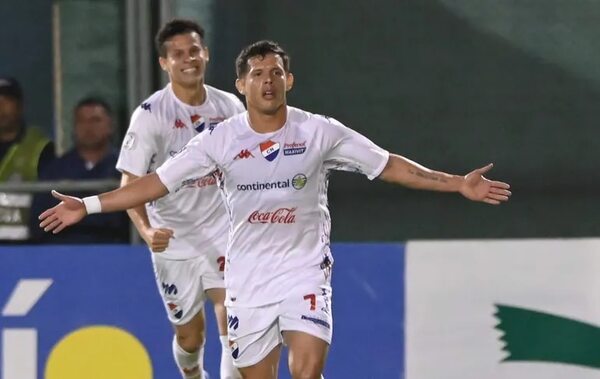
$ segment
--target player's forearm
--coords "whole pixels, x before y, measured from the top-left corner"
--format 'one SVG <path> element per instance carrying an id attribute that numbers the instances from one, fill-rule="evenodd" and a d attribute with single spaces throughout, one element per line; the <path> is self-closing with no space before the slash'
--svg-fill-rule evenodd
<path id="1" fill-rule="evenodd" d="M 153 173 L 139 178 L 118 189 L 99 195 L 102 212 L 111 212 L 125 210 L 139 206 L 151 201 L 155 200 L 168 194 L 168 190 L 163 184 L 156 173 Z"/>
<path id="2" fill-rule="evenodd" d="M 139 234 L 143 236 L 146 230 L 152 227 L 151 226 L 147 214 L 146 209 L 144 205 L 138 206 L 133 208 L 127 209 L 127 213 L 130 219 L 136 228 Z"/>
<path id="3" fill-rule="evenodd" d="M 143 235 L 146 230 L 151 227 L 145 206 L 141 205 L 127 210 L 127 214 L 139 233 Z M 134 175 L 127 172 L 124 172 L 122 176 L 121 183 L 121 187 L 123 187 L 140 177 Z"/>
<path id="4" fill-rule="evenodd" d="M 410 188 L 436 191 L 451 192 L 455 192 L 459 190 L 464 181 L 464 176 L 454 175 L 432 170 L 425 167 L 404 157 L 390 153 L 390 157 L 386 166 L 380 176 L 381 180 L 402 185 Z"/>

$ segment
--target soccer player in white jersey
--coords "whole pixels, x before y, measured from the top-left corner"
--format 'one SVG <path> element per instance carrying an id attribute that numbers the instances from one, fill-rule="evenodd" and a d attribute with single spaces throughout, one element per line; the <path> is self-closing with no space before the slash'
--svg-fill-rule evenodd
<path id="1" fill-rule="evenodd" d="M 203 133 L 191 140 L 183 150 L 151 174 L 118 190 L 82 199 L 54 193 L 61 203 L 41 214 L 41 228 L 56 233 L 91 213 L 116 211 L 159 198 L 178 189 L 182 178 L 205 174 L 219 168 L 223 174 L 219 179 L 230 220 L 230 233 L 227 253 L 226 278 L 229 335 L 232 355 L 245 378 L 255 379 L 276 378 L 281 346 L 284 342 L 289 348 L 288 365 L 293 378 L 321 378 L 332 334 L 330 275 L 333 261 L 329 248 L 330 219 L 327 204 L 327 180 L 330 170 L 349 170 L 412 188 L 459 193 L 470 200 L 496 204 L 507 201 L 511 193 L 507 183 L 489 180 L 482 175 L 493 166 L 488 165 L 461 176 L 431 170 L 401 156 L 389 153 L 358 133 L 332 119 L 287 106 L 286 93 L 293 86 L 293 77 L 289 70 L 289 57 L 276 43 L 262 40 L 243 49 L 237 60 L 237 88 L 246 98 L 248 111 L 222 122 L 212 133 Z"/>
<path id="2" fill-rule="evenodd" d="M 206 296 L 213 302 L 222 346 L 220 378 L 240 378 L 239 374 L 233 365 L 227 338 L 227 315 L 223 304 L 225 296 L 223 277 L 228 230 L 228 218 L 219 193 L 214 175 L 192 175 L 183 178 L 179 190 L 155 201 L 128 210 L 128 214 L 142 237 L 154 254 L 151 255 L 158 287 L 170 321 L 174 325 L 173 353 L 183 378 L 198 378 L 202 377 L 205 328 L 203 306 Z M 126 185 L 137 178 L 153 171 L 200 133 L 210 133 L 217 123 L 246 109 L 235 95 L 214 88 L 204 83 L 204 75 L 209 53 L 204 41 L 204 30 L 196 22 L 176 19 L 164 25 L 155 37 L 161 68 L 168 73 L 170 82 L 143 102 L 133 113 L 128 131 L 124 139 L 117 166 L 122 173 L 122 185 Z"/>

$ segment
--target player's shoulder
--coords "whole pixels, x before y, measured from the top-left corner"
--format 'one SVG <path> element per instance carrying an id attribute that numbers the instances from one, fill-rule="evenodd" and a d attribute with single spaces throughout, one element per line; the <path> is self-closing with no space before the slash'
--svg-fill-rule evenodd
<path id="1" fill-rule="evenodd" d="M 233 101 L 239 101 L 238 97 L 232 93 L 222 90 L 212 86 L 204 84 L 206 89 L 210 94 L 210 96 L 219 99 Z"/>
<path id="2" fill-rule="evenodd" d="M 288 117 L 294 124 L 298 125 L 303 128 L 308 128 L 319 127 L 325 125 L 333 125 L 341 124 L 336 120 L 335 119 L 325 115 L 313 113 L 298 108 L 292 107 L 288 107 Z"/>
<path id="3" fill-rule="evenodd" d="M 239 113 L 245 111 L 245 107 L 238 97 L 233 94 L 216 88 L 208 85 L 205 85 L 209 100 L 218 112 L 220 117 L 227 118 Z"/>
<path id="4" fill-rule="evenodd" d="M 166 100 L 166 87 L 162 89 L 155 92 L 147 98 L 140 103 L 137 108 L 133 111 L 132 119 L 139 118 L 151 119 L 155 119 L 159 118 L 164 108 L 163 104 Z"/>

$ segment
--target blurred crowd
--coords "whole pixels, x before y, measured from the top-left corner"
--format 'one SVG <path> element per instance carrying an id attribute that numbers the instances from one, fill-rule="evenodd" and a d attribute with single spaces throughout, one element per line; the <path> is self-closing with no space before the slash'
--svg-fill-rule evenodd
<path id="1" fill-rule="evenodd" d="M 56 156 L 54 144 L 39 127 L 28 124 L 24 116 L 24 110 L 26 103 L 22 88 L 18 81 L 11 77 L 0 77 L 0 186 L 5 183 L 41 181 L 119 179 L 121 174 L 115 168 L 118 156 L 112 140 L 115 128 L 115 119 L 110 106 L 103 99 L 95 97 L 82 98 L 73 109 L 73 148 L 60 156 Z M 96 214 L 86 218 L 84 222 L 72 227 L 57 235 L 45 233 L 38 225 L 37 217 L 43 210 L 56 204 L 57 200 L 52 197 L 49 191 L 39 192 L 10 192 L 0 188 L 0 243 L 41 243 L 45 244 L 124 243 L 129 242 L 129 224 L 127 216 L 124 212 L 108 214 Z M 80 197 L 90 196 L 92 193 L 69 191 L 73 195 Z"/>

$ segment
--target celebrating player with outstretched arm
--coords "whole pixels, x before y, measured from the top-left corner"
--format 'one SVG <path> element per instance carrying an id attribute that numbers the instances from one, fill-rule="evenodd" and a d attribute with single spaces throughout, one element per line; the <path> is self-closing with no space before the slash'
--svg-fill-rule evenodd
<path id="1" fill-rule="evenodd" d="M 228 229 L 228 218 L 213 176 L 191 176 L 183 178 L 181 191 L 126 211 L 152 252 L 151 256 L 157 285 L 169 319 L 173 326 L 175 334 L 172 346 L 174 358 L 183 378 L 202 378 L 205 325 L 203 306 L 208 297 L 213 303 L 220 336 L 222 353 L 220 375 L 224 379 L 236 379 L 240 377 L 230 355 L 227 334 L 227 317 L 224 305 L 225 294 L 223 276 Z M 122 172 L 122 186 L 147 173 L 152 172 L 199 133 L 207 133 L 220 121 L 244 111 L 243 103 L 235 96 L 205 84 L 204 76 L 209 57 L 208 48 L 205 44 L 204 31 L 196 22 L 176 19 L 165 24 L 157 34 L 156 43 L 160 66 L 169 74 L 169 83 L 144 101 L 134 112 L 120 152 L 117 168 Z"/>
<path id="2" fill-rule="evenodd" d="M 203 133 L 191 140 L 185 148 L 151 174 L 143 177 L 120 189 L 82 200 L 55 193 L 61 203 L 40 215 L 42 228 L 56 233 L 91 213 L 127 209 L 178 190 L 183 178 L 206 175 L 218 168 L 222 173 L 219 183 L 230 219 L 230 237 L 227 254 L 226 280 L 228 317 L 236 322 L 229 323 L 229 336 L 232 356 L 245 378 L 275 378 L 282 342 L 289 347 L 289 368 L 293 377 L 321 378 L 333 328 L 330 277 L 333 260 L 329 247 L 330 217 L 327 202 L 328 173 L 332 170 L 343 170 L 361 173 L 372 179 L 377 178 L 417 189 L 457 192 L 471 200 L 497 204 L 509 199 L 509 184 L 489 180 L 483 176 L 491 165 L 473 171 L 464 176 L 452 175 L 428 169 L 401 156 L 388 153 L 365 137 L 333 119 L 287 106 L 286 94 L 292 87 L 294 78 L 290 72 L 288 54 L 275 42 L 261 41 L 244 48 L 236 61 L 238 91 L 246 97 L 248 111 L 223 122 L 210 133 Z"/>

